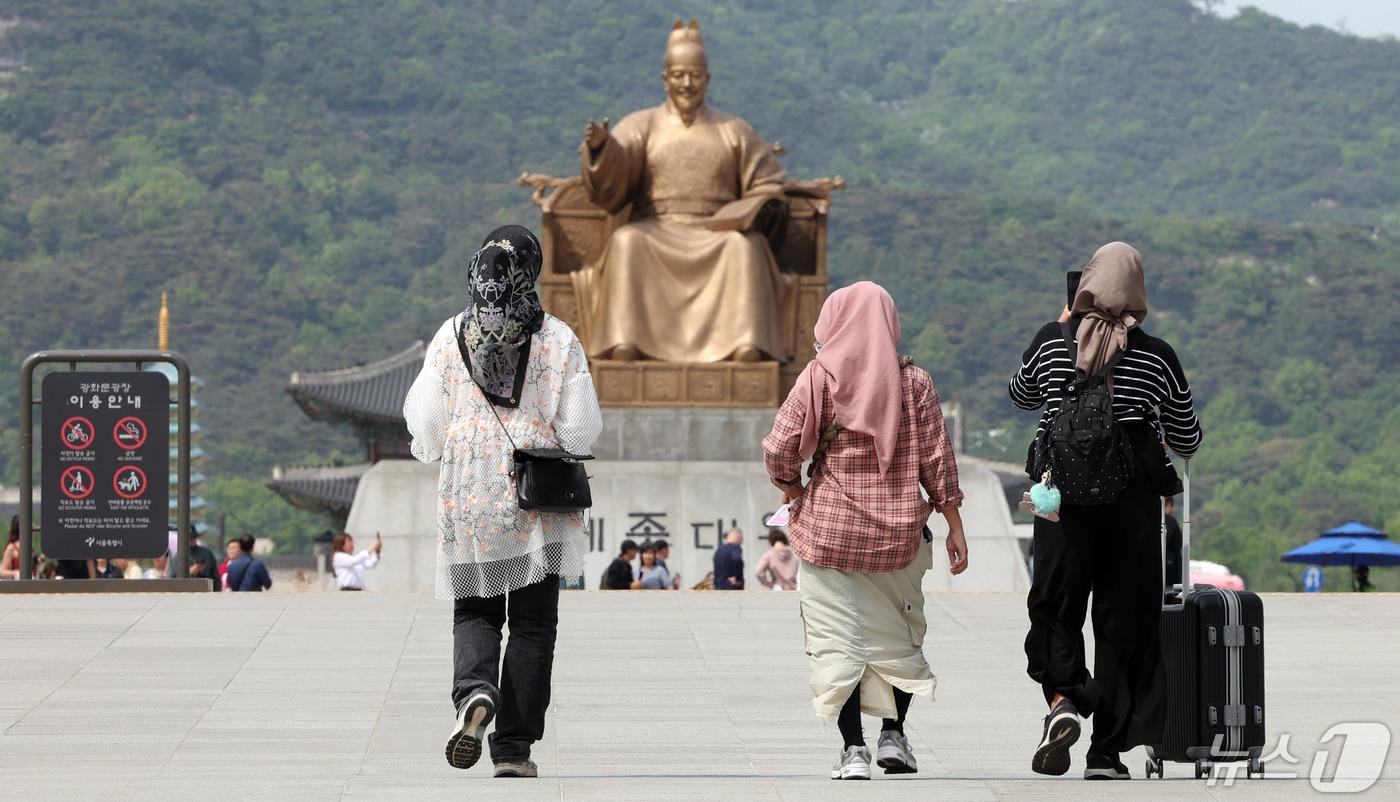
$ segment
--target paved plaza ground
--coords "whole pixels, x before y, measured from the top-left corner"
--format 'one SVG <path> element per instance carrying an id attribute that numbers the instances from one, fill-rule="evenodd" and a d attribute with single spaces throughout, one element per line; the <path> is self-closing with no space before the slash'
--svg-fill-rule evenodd
<path id="1" fill-rule="evenodd" d="M 418 594 L 0 596 L 0 799 L 259 800 L 767 799 L 812 801 L 824 799 L 1170 798 L 1279 799 L 1318 795 L 1306 778 L 1324 731 L 1342 721 L 1400 722 L 1400 596 L 1267 596 L 1269 735 L 1288 733 L 1295 767 L 1276 760 L 1273 769 L 1301 772 L 1302 780 L 1259 780 L 1210 789 L 1184 766 L 1169 766 L 1167 780 L 1088 784 L 1077 777 L 1088 738 L 1077 746 L 1072 775 L 1049 780 L 1028 771 L 1041 716 L 1039 692 L 1023 675 L 1023 598 L 1009 594 L 942 594 L 929 596 L 927 652 L 939 678 L 938 703 L 915 702 L 907 728 L 921 764 L 917 775 L 841 784 L 825 779 L 839 739 L 812 716 L 795 593 L 565 593 L 548 734 L 535 750 L 539 780 L 492 780 L 487 764 L 463 773 L 446 766 L 441 751 L 450 726 L 450 605 Z M 1394 747 L 1369 798 L 1400 798 L 1400 747 Z M 1125 760 L 1141 778 L 1142 751 Z M 866 719 L 872 745 L 878 723 Z"/>

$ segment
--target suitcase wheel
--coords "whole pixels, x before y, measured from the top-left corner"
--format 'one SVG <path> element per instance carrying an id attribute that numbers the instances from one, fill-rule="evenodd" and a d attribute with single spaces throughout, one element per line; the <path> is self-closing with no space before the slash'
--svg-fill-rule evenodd
<path id="1" fill-rule="evenodd" d="M 1210 768 L 1208 763 L 1206 761 L 1198 759 L 1195 763 L 1195 779 L 1203 779 L 1208 777 Z"/>
<path id="2" fill-rule="evenodd" d="M 1248 761 L 1246 768 L 1247 778 L 1252 779 L 1258 777 L 1262 777 L 1264 773 L 1261 760 L 1256 755 Z"/>
<path id="3" fill-rule="evenodd" d="M 1145 778 L 1151 778 L 1154 774 L 1159 778 L 1164 778 L 1164 765 L 1162 760 L 1149 757 L 1146 762 L 1145 773 Z"/>

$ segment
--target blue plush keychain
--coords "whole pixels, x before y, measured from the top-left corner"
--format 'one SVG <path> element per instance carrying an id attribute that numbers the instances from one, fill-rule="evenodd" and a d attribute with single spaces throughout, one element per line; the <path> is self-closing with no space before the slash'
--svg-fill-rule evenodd
<path id="1" fill-rule="evenodd" d="M 1051 473 L 1048 469 L 1042 476 L 1041 481 L 1031 486 L 1029 492 L 1024 495 L 1022 507 L 1036 515 L 1054 521 L 1058 521 L 1058 512 L 1061 502 L 1061 494 L 1058 488 L 1054 485 Z"/>

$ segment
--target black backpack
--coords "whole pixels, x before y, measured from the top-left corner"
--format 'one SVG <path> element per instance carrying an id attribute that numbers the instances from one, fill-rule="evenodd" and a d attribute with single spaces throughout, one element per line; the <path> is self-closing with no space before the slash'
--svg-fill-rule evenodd
<path id="1" fill-rule="evenodd" d="M 1075 367 L 1076 377 L 1065 384 L 1060 407 L 1048 423 L 1037 444 L 1038 462 L 1037 475 L 1042 476 L 1048 469 L 1052 481 L 1060 491 L 1063 502 L 1079 505 L 1102 505 L 1112 503 L 1127 485 L 1135 468 L 1135 459 L 1127 436 L 1113 416 L 1113 400 L 1107 377 L 1123 355 L 1121 351 L 1097 372 L 1089 375 Z M 1068 322 L 1059 325 L 1072 364 L 1076 361 L 1077 349 Z"/>

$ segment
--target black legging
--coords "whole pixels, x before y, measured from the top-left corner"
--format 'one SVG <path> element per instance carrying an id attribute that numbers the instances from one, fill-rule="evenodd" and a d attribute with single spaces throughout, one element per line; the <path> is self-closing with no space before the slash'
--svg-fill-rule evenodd
<path id="1" fill-rule="evenodd" d="M 844 742 L 843 746 L 865 746 L 861 719 L 859 683 L 857 684 L 839 713 L 837 725 Z M 903 734 L 903 725 L 912 697 L 910 693 L 894 688 L 894 696 L 898 718 L 894 719 L 885 718 L 882 722 L 882 731 L 895 731 Z"/>

